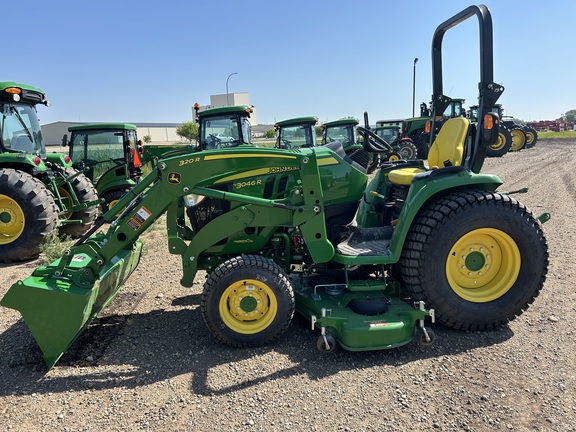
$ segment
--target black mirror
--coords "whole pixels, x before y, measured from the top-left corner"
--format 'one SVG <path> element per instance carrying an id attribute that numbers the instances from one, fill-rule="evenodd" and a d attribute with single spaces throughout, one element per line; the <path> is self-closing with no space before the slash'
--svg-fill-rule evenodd
<path id="1" fill-rule="evenodd" d="M 64 134 L 62 140 L 61 146 L 64 147 L 68 146 L 68 135 L 66 134 Z"/>

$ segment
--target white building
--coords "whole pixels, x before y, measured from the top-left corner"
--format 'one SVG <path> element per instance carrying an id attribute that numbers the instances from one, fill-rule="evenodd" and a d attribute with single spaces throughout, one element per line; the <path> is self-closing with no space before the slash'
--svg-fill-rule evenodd
<path id="1" fill-rule="evenodd" d="M 250 124 L 253 126 L 258 125 L 257 115 L 257 111 L 255 107 L 250 104 L 250 94 L 247 92 L 242 92 L 240 93 L 233 93 L 213 95 L 210 96 L 210 104 L 208 105 L 200 106 L 200 112 L 207 109 L 218 108 L 227 106 L 240 105 L 247 105 L 252 107 L 253 111 L 250 117 Z M 192 106 L 192 114 L 194 118 L 194 109 Z"/>

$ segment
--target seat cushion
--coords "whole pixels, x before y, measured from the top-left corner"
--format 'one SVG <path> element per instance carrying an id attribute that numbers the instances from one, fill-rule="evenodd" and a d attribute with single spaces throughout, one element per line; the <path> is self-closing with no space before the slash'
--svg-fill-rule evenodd
<path id="1" fill-rule="evenodd" d="M 405 185 L 410 185 L 414 176 L 421 173 L 426 172 L 426 170 L 421 168 L 414 167 L 412 168 L 403 168 L 390 171 L 388 178 L 390 182 L 394 184 Z"/>

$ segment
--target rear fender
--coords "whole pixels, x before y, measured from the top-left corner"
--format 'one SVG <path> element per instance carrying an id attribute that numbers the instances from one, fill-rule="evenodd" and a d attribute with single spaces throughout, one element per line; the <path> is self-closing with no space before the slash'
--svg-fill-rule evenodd
<path id="1" fill-rule="evenodd" d="M 498 176 L 487 174 L 476 174 L 468 170 L 465 170 L 455 174 L 437 175 L 431 180 L 424 177 L 419 179 L 418 176 L 413 180 L 402 210 L 398 218 L 397 224 L 391 242 L 391 262 L 395 263 L 399 260 L 407 234 L 415 218 L 419 214 L 420 210 L 440 196 L 456 192 L 462 190 L 484 190 L 495 191 L 503 182 Z"/>

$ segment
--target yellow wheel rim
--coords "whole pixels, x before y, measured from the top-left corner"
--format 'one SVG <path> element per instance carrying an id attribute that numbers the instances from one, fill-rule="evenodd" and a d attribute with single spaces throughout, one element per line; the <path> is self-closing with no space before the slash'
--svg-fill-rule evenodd
<path id="1" fill-rule="evenodd" d="M 532 132 L 528 131 L 527 133 L 526 131 L 526 144 L 531 144 L 534 140 L 534 134 Z"/>
<path id="2" fill-rule="evenodd" d="M 517 129 L 511 131 L 512 137 L 513 135 L 512 150 L 515 151 L 519 150 L 524 146 L 525 142 L 525 136 L 523 132 Z"/>
<path id="3" fill-rule="evenodd" d="M 23 211 L 19 204 L 6 195 L 0 194 L 0 244 L 8 244 L 18 239 L 24 230 L 25 222 L 25 216 Z"/>
<path id="4" fill-rule="evenodd" d="M 62 187 L 58 187 L 58 191 L 63 204 L 66 207 L 62 210 L 72 207 L 74 201 L 69 191 Z M 64 218 L 69 219 L 72 215 L 71 211 L 70 213 L 65 214 Z"/>
<path id="5" fill-rule="evenodd" d="M 276 316 L 278 309 L 278 305 L 276 297 L 270 287 L 261 281 L 246 279 L 231 284 L 224 292 L 219 303 L 219 313 L 225 325 L 234 331 L 243 334 L 254 334 L 264 330 L 271 324 Z"/>
<path id="6" fill-rule="evenodd" d="M 446 262 L 446 273 L 449 284 L 457 295 L 466 300 L 478 303 L 490 302 L 500 297 L 510 290 L 519 275 L 521 263 L 521 257 L 519 249 L 515 241 L 507 234 L 499 230 L 490 228 L 482 228 L 470 232 L 460 238 L 452 247 Z"/>
<path id="7" fill-rule="evenodd" d="M 391 155 L 388 160 L 391 161 L 397 161 L 401 159 L 396 155 Z"/>
<path id="8" fill-rule="evenodd" d="M 494 150 L 499 150 L 503 148 L 506 143 L 506 140 L 503 134 L 499 132 L 498 137 L 498 141 L 494 144 L 489 147 Z"/>

